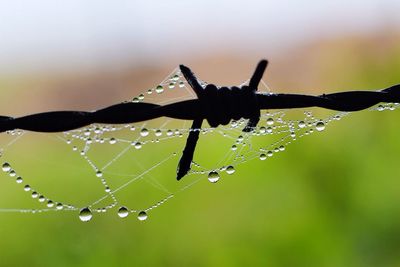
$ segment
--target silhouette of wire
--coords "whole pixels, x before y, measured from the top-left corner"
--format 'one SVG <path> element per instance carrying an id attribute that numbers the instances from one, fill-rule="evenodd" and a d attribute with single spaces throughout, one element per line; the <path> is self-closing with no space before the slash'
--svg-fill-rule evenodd
<path id="1" fill-rule="evenodd" d="M 160 105 L 148 103 L 121 103 L 92 112 L 82 111 L 59 111 L 39 113 L 16 118 L 4 116 L 0 116 L 0 132 L 18 129 L 39 132 L 63 132 L 83 127 L 94 123 L 109 124 L 124 124 L 145 121 L 161 117 L 166 117 L 185 120 L 193 120 L 193 124 L 189 133 L 185 147 L 177 169 L 177 179 L 179 180 L 189 172 L 195 149 L 199 136 L 199 132 L 203 119 L 207 120 L 211 127 L 228 124 L 232 120 L 244 118 L 249 120 L 243 131 L 250 132 L 256 127 L 260 117 L 260 111 L 266 109 L 290 109 L 297 108 L 318 107 L 332 110 L 349 112 L 362 110 L 382 102 L 393 103 L 400 102 L 400 84 L 382 90 L 374 91 L 349 91 L 315 96 L 298 94 L 267 94 L 257 93 L 257 89 L 268 63 L 266 60 L 261 60 L 258 65 L 248 85 L 240 87 L 218 87 L 212 83 L 203 87 L 191 70 L 184 65 L 180 65 L 180 69 L 183 75 L 196 94 L 197 99 L 187 100 L 166 105 Z"/>

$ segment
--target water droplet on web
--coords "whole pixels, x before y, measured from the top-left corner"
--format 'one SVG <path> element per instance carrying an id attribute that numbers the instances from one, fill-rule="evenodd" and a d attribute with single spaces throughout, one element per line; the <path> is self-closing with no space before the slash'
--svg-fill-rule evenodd
<path id="1" fill-rule="evenodd" d="M 142 128 L 144 129 L 141 129 L 140 135 L 143 137 L 148 136 L 149 132 L 146 128 Z"/>
<path id="2" fill-rule="evenodd" d="M 175 83 L 170 83 L 168 87 L 170 88 L 168 89 L 173 89 L 175 87 Z"/>
<path id="3" fill-rule="evenodd" d="M 173 135 L 173 131 L 169 129 L 167 132 L 167 136 L 172 136 Z"/>
<path id="4" fill-rule="evenodd" d="M 11 167 L 9 163 L 5 162 L 2 166 L 2 170 L 5 172 L 7 172 L 11 170 Z"/>
<path id="5" fill-rule="evenodd" d="M 110 144 L 116 144 L 117 142 L 118 141 L 114 138 L 111 138 L 109 141 Z"/>
<path id="6" fill-rule="evenodd" d="M 180 82 L 179 83 L 179 87 L 182 88 L 185 86 L 185 85 L 183 81 L 182 81 Z"/>
<path id="7" fill-rule="evenodd" d="M 145 211 L 141 211 L 140 213 L 139 211 L 138 218 L 140 221 L 145 221 L 148 217 L 147 213 Z"/>
<path id="8" fill-rule="evenodd" d="M 298 125 L 300 129 L 301 128 L 304 128 L 306 125 L 304 121 L 299 121 Z"/>
<path id="9" fill-rule="evenodd" d="M 22 177 L 17 177 L 16 179 L 16 183 L 21 184 L 23 181 Z"/>
<path id="10" fill-rule="evenodd" d="M 54 202 L 52 200 L 48 200 L 47 205 L 47 207 L 51 208 L 54 207 Z"/>
<path id="11" fill-rule="evenodd" d="M 264 159 L 265 161 L 267 157 L 266 154 L 262 153 L 261 155 L 260 153 L 259 159 L 263 161 Z"/>
<path id="12" fill-rule="evenodd" d="M 24 187 L 24 191 L 28 192 L 29 190 L 30 192 L 31 188 L 29 185 L 25 185 Z"/>
<path id="13" fill-rule="evenodd" d="M 215 171 L 211 171 L 208 175 L 208 180 L 212 183 L 216 183 L 220 178 L 219 173 Z"/>
<path id="14" fill-rule="evenodd" d="M 160 94 L 161 93 L 165 90 L 164 89 L 162 85 L 158 85 L 155 90 L 156 92 Z"/>
<path id="15" fill-rule="evenodd" d="M 31 193 L 31 197 L 33 198 L 37 198 L 39 194 L 35 191 Z"/>
<path id="16" fill-rule="evenodd" d="M 266 133 L 272 133 L 273 130 L 272 127 L 267 127 L 266 131 L 268 132 Z"/>
<path id="17" fill-rule="evenodd" d="M 238 144 L 239 143 L 243 141 L 244 139 L 244 138 L 241 134 L 237 139 Z"/>
<path id="18" fill-rule="evenodd" d="M 237 150 L 237 146 L 236 145 L 232 145 L 231 150 L 233 151 Z"/>
<path id="19" fill-rule="evenodd" d="M 136 149 L 140 149 L 142 146 L 143 145 L 139 142 L 136 142 L 134 145 L 134 146 Z"/>
<path id="20" fill-rule="evenodd" d="M 384 110 L 384 106 L 383 105 L 379 105 L 377 108 L 378 111 L 383 111 Z"/>
<path id="21" fill-rule="evenodd" d="M 42 195 L 40 195 L 38 199 L 40 203 L 41 202 L 42 203 L 46 200 L 44 196 Z"/>
<path id="22" fill-rule="evenodd" d="M 273 152 L 272 151 L 268 151 L 267 154 L 268 157 L 272 157 L 273 156 Z"/>
<path id="23" fill-rule="evenodd" d="M 280 151 L 284 151 L 285 149 L 285 148 L 282 144 L 279 148 Z"/>
<path id="24" fill-rule="evenodd" d="M 268 118 L 266 122 L 268 126 L 269 125 L 273 125 L 274 123 L 274 119 L 272 118 Z"/>
<path id="25" fill-rule="evenodd" d="M 12 169 L 9 173 L 10 178 L 11 177 L 15 177 L 16 176 L 16 172 L 13 170 Z"/>
<path id="26" fill-rule="evenodd" d="M 319 131 L 323 131 L 325 129 L 325 125 L 324 122 L 320 121 L 318 122 L 317 122 L 316 126 L 316 130 Z"/>
<path id="27" fill-rule="evenodd" d="M 81 209 L 79 215 L 79 219 L 83 222 L 87 222 L 91 220 L 92 218 L 92 213 L 90 209 L 86 207 L 86 208 Z"/>
<path id="28" fill-rule="evenodd" d="M 144 94 L 140 94 L 138 97 L 139 100 L 143 100 L 144 98 Z"/>
<path id="29" fill-rule="evenodd" d="M 157 129 L 155 133 L 155 137 L 156 136 L 158 137 L 162 135 L 162 131 L 159 129 Z"/>
<path id="30" fill-rule="evenodd" d="M 102 178 L 103 174 L 99 169 L 96 173 L 96 176 L 100 178 L 101 176 Z"/>
<path id="31" fill-rule="evenodd" d="M 57 211 L 58 210 L 62 210 L 63 208 L 63 204 L 61 203 L 57 203 L 56 206 Z"/>
<path id="32" fill-rule="evenodd" d="M 118 211 L 118 216 L 121 218 L 126 218 L 129 214 L 129 210 L 125 207 L 121 207 Z"/>
<path id="33" fill-rule="evenodd" d="M 233 174 L 235 172 L 235 168 L 231 165 L 227 167 L 226 170 L 227 174 Z"/>

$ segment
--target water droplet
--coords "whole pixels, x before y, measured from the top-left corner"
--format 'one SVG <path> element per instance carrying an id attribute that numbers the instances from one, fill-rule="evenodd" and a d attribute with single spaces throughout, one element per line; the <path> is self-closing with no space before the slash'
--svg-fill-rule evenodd
<path id="1" fill-rule="evenodd" d="M 125 207 L 121 207 L 118 211 L 118 216 L 121 218 L 126 218 L 129 214 L 129 210 Z"/>
<path id="2" fill-rule="evenodd" d="M 22 177 L 17 177 L 16 179 L 16 183 L 21 184 L 23 181 Z"/>
<path id="3" fill-rule="evenodd" d="M 211 171 L 208 175 L 208 180 L 212 183 L 216 183 L 220 178 L 219 173 L 215 171 Z"/>
<path id="4" fill-rule="evenodd" d="M 11 170 L 11 167 L 9 163 L 5 162 L 2 166 L 2 170 L 5 172 L 7 172 Z"/>
<path id="5" fill-rule="evenodd" d="M 111 191 L 110 187 L 106 186 L 105 188 L 105 192 L 108 193 L 112 192 Z"/>
<path id="6" fill-rule="evenodd" d="M 16 176 L 16 172 L 13 170 L 12 169 L 9 173 L 10 178 L 11 177 L 15 177 Z"/>
<path id="7" fill-rule="evenodd" d="M 147 92 L 147 94 L 150 94 L 148 95 L 152 94 L 152 89 L 148 89 Z"/>
<path id="8" fill-rule="evenodd" d="M 227 174 L 233 174 L 235 172 L 235 168 L 231 165 L 227 167 L 226 170 Z"/>
<path id="9" fill-rule="evenodd" d="M 87 222 L 91 220 L 92 218 L 92 214 L 91 210 L 87 207 L 82 209 L 81 208 L 79 215 L 79 219 L 83 222 Z"/>
<path id="10" fill-rule="evenodd" d="M 158 85 L 155 90 L 157 94 L 158 93 L 159 94 L 163 92 L 164 90 L 164 89 L 162 85 Z"/>
<path id="11" fill-rule="evenodd" d="M 139 99 L 140 98 L 134 97 L 132 100 L 133 103 L 139 103 L 140 102 Z"/>
<path id="12" fill-rule="evenodd" d="M 179 83 L 179 87 L 182 88 L 185 86 L 185 85 L 183 81 L 182 81 L 180 82 Z"/>
<path id="13" fill-rule="evenodd" d="M 101 176 L 102 178 L 103 174 L 99 169 L 96 173 L 96 176 L 100 178 Z"/>
<path id="14" fill-rule="evenodd" d="M 43 203 L 46 199 L 43 195 L 40 195 L 38 199 L 39 201 L 39 202 Z"/>
<path id="15" fill-rule="evenodd" d="M 377 108 L 378 111 L 383 111 L 385 109 L 383 105 L 379 105 Z"/>
<path id="16" fill-rule="evenodd" d="M 168 89 L 173 89 L 175 87 L 175 83 L 170 83 L 168 87 L 170 88 Z"/>
<path id="17" fill-rule="evenodd" d="M 267 157 L 266 154 L 262 153 L 261 155 L 260 153 L 259 159 L 263 161 L 264 159 L 265 161 Z"/>
<path id="18" fill-rule="evenodd" d="M 34 190 L 31 194 L 32 199 L 33 198 L 37 198 L 39 194 L 35 191 Z"/>
<path id="19" fill-rule="evenodd" d="M 162 131 L 158 129 L 157 129 L 155 133 L 155 137 L 156 136 L 158 137 L 162 135 Z"/>
<path id="20" fill-rule="evenodd" d="M 237 139 L 238 144 L 239 143 L 243 141 L 244 139 L 244 138 L 241 134 Z"/>
<path id="21" fill-rule="evenodd" d="M 56 206 L 57 211 L 58 210 L 62 210 L 64 207 L 62 203 L 57 203 Z"/>
<path id="22" fill-rule="evenodd" d="M 237 150 L 237 146 L 236 145 L 232 145 L 231 150 L 233 151 Z"/>
<path id="23" fill-rule="evenodd" d="M 47 205 L 47 207 L 51 208 L 54 207 L 55 204 L 54 203 L 52 200 L 48 200 Z"/>
<path id="24" fill-rule="evenodd" d="M 25 185 L 24 187 L 24 191 L 28 192 L 29 190 L 30 192 L 31 188 L 29 185 Z"/>
<path id="25" fill-rule="evenodd" d="M 146 128 L 142 128 L 144 129 L 141 129 L 140 135 L 143 137 L 148 136 L 149 132 Z"/>
<path id="26" fill-rule="evenodd" d="M 300 129 L 301 128 L 304 128 L 306 125 L 304 121 L 299 121 L 298 125 Z"/>
<path id="27" fill-rule="evenodd" d="M 140 213 L 139 211 L 138 218 L 140 221 L 145 221 L 148 217 L 147 213 L 145 211 L 141 211 Z"/>
<path id="28" fill-rule="evenodd" d="M 135 148 L 138 149 L 142 148 L 142 144 L 140 142 L 136 142 L 134 145 Z"/>
<path id="29" fill-rule="evenodd" d="M 273 152 L 272 151 L 268 151 L 267 154 L 268 157 L 272 157 L 273 156 Z"/>
<path id="30" fill-rule="evenodd" d="M 325 125 L 323 121 L 318 121 L 320 122 L 317 122 L 316 126 L 316 130 L 319 131 L 323 131 L 325 129 Z"/>
<path id="31" fill-rule="evenodd" d="M 266 122 L 267 122 L 267 125 L 273 125 L 274 123 L 274 119 L 272 118 L 268 118 Z"/>
<path id="32" fill-rule="evenodd" d="M 285 149 L 285 148 L 282 144 L 279 148 L 280 151 L 284 151 Z"/>
<path id="33" fill-rule="evenodd" d="M 117 142 L 118 141 L 114 138 L 111 138 L 109 141 L 110 144 L 116 144 Z"/>
<path id="34" fill-rule="evenodd" d="M 176 74 L 171 78 L 173 81 L 178 81 L 179 80 L 179 76 L 180 75 Z"/>
<path id="35" fill-rule="evenodd" d="M 267 127 L 266 131 L 268 132 L 266 133 L 272 133 L 273 130 L 272 127 Z"/>
<path id="36" fill-rule="evenodd" d="M 140 94 L 138 97 L 139 100 L 143 100 L 144 98 L 144 94 Z"/>
<path id="37" fill-rule="evenodd" d="M 266 128 L 264 127 L 260 127 L 260 134 L 265 134 L 266 132 Z"/>

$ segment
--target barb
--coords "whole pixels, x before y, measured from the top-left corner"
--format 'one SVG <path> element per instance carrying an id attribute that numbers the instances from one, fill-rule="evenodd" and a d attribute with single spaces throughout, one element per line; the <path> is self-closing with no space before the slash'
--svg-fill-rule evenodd
<path id="1" fill-rule="evenodd" d="M 268 64 L 267 60 L 261 60 L 248 84 L 241 87 L 219 87 L 209 83 L 204 89 L 191 70 L 184 65 L 180 65 L 180 70 L 196 94 L 198 98 L 165 105 L 160 105 L 148 103 L 122 103 L 91 112 L 83 111 L 57 111 L 34 114 L 16 118 L 4 116 L 0 116 L 0 132 L 18 129 L 39 132 L 61 132 L 75 129 L 96 123 L 107 124 L 122 124 L 140 122 L 162 117 L 167 117 L 175 119 L 194 120 L 184 150 L 178 166 L 177 175 L 178 181 L 189 172 L 195 149 L 199 136 L 199 132 L 203 119 L 207 120 L 211 127 L 228 124 L 232 119 L 237 120 L 241 118 L 250 119 L 243 131 L 250 132 L 256 127 L 260 117 L 260 111 L 266 109 L 290 109 L 297 108 L 318 107 L 332 110 L 349 112 L 362 110 L 382 102 L 400 102 L 400 85 L 395 85 L 386 89 L 375 91 L 349 91 L 316 96 L 296 94 L 265 94 L 257 93 L 258 85 Z"/>

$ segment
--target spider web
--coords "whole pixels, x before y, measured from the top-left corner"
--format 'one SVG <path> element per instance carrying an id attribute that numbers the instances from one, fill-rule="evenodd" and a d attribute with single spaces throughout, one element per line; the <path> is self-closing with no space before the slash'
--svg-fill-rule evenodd
<path id="1" fill-rule="evenodd" d="M 229 125 L 212 128 L 206 126 L 197 130 L 202 132 L 191 167 L 191 171 L 180 181 L 176 181 L 176 167 L 190 130 L 191 121 L 186 121 L 161 118 L 141 123 L 121 125 L 91 125 L 87 127 L 62 133 L 47 134 L 14 130 L 0 135 L 2 170 L 0 185 L 3 189 L 0 212 L 34 213 L 74 211 L 81 221 L 90 221 L 95 214 L 112 212 L 122 218 L 133 215 L 143 222 L 151 212 L 206 178 L 210 183 L 215 183 L 235 173 L 239 166 L 251 160 L 269 161 L 274 157 L 285 151 L 290 144 L 305 137 L 322 131 L 351 113 L 342 112 L 336 113 L 323 111 L 319 119 L 315 114 L 318 109 L 298 110 L 278 110 L 262 111 L 260 121 L 256 129 L 249 133 L 241 132 L 248 120 L 232 121 Z M 182 76 L 180 70 L 176 69 L 154 88 L 147 90 L 135 97 L 130 101 L 166 104 L 196 97 Z M 395 110 L 400 104 L 395 103 L 376 106 L 369 110 Z M 258 91 L 267 94 L 272 92 L 263 80 Z"/>

